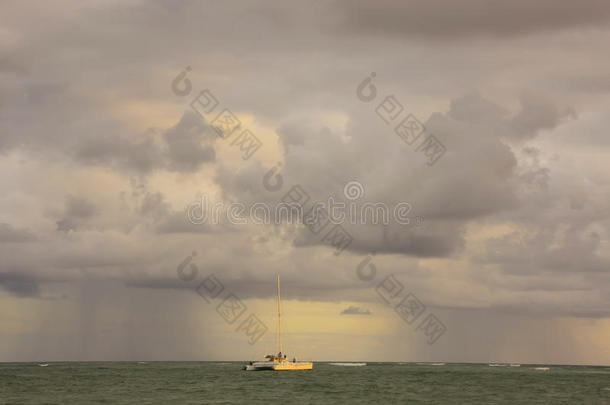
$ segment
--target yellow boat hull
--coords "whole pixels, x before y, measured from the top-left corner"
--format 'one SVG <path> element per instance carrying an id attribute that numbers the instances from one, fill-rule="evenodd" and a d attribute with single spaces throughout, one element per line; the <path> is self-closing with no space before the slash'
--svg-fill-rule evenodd
<path id="1" fill-rule="evenodd" d="M 291 370 L 310 370 L 314 367 L 312 362 L 302 362 L 294 363 L 288 362 L 284 362 L 282 363 L 274 364 L 273 369 L 278 371 Z"/>
<path id="2" fill-rule="evenodd" d="M 244 366 L 242 370 L 250 371 L 254 371 L 273 370 L 282 371 L 311 370 L 313 367 L 313 362 L 295 362 L 297 363 L 287 361 L 283 362 L 272 362 L 267 361 L 263 362 L 255 362 Z"/>

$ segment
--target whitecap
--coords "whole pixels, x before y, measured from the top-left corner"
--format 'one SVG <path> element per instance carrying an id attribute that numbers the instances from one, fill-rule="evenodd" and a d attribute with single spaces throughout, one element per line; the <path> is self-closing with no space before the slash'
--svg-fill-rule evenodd
<path id="1" fill-rule="evenodd" d="M 366 363 L 329 363 L 330 365 L 341 366 L 354 366 L 352 367 L 361 366 L 365 366 L 368 364 Z"/>

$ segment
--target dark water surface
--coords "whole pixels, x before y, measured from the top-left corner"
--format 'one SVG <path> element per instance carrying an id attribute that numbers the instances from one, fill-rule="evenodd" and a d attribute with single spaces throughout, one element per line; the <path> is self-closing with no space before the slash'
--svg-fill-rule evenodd
<path id="1" fill-rule="evenodd" d="M 468 364 L 426 365 L 410 363 L 370 363 L 361 367 L 336 366 L 325 363 L 316 363 L 313 370 L 293 372 L 241 372 L 242 363 L 202 362 L 168 362 L 128 363 L 84 362 L 80 363 L 50 363 L 48 367 L 41 367 L 35 363 L 0 363 L 0 404 L 166 404 L 170 403 L 185 404 L 279 403 L 312 404 L 389 404 L 393 403 L 526 404 L 554 404 L 563 403 L 610 404 L 610 367 L 560 366 L 548 366 L 550 370 L 535 370 L 542 366 L 490 367 L 486 364 Z"/>

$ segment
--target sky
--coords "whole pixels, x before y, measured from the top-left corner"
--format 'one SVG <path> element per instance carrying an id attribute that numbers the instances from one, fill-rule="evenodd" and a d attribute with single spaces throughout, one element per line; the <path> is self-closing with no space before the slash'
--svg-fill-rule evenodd
<path id="1" fill-rule="evenodd" d="M 173 360 L 250 360 L 276 350 L 276 274 L 281 276 L 283 349 L 290 355 L 314 360 L 413 361 L 610 364 L 610 84 L 610 3 L 604 0 L 491 2 L 480 0 L 271 2 L 153 1 L 8 1 L 0 6 L 0 361 Z M 342 219 L 320 229 L 305 221 L 267 221 L 261 211 L 275 212 L 294 195 L 362 210 L 364 205 L 389 207 L 389 221 Z M 213 204 L 222 208 L 218 222 L 202 213 Z M 345 238 L 339 245 L 331 233 L 339 229 Z M 413 134 L 400 124 L 416 122 Z"/>

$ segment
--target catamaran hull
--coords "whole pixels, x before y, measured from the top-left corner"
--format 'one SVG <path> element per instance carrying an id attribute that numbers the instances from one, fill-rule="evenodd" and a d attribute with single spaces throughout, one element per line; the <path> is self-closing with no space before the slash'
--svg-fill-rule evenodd
<path id="1" fill-rule="evenodd" d="M 273 370 L 273 368 L 271 367 L 260 367 L 252 365 L 247 365 L 243 367 L 243 370 L 248 371 L 260 371 L 269 370 Z"/>
<path id="2" fill-rule="evenodd" d="M 285 362 L 287 363 L 283 363 L 275 364 L 273 369 L 277 371 L 296 370 L 310 370 L 314 367 L 312 362 L 307 362 L 295 363 Z"/>
<path id="3" fill-rule="evenodd" d="M 300 362 L 294 363 L 286 362 L 284 363 L 274 363 L 270 364 L 260 363 L 255 363 L 251 365 L 247 365 L 243 367 L 243 370 L 248 371 L 263 371 L 268 370 L 283 371 L 310 370 L 314 367 L 312 362 Z"/>

